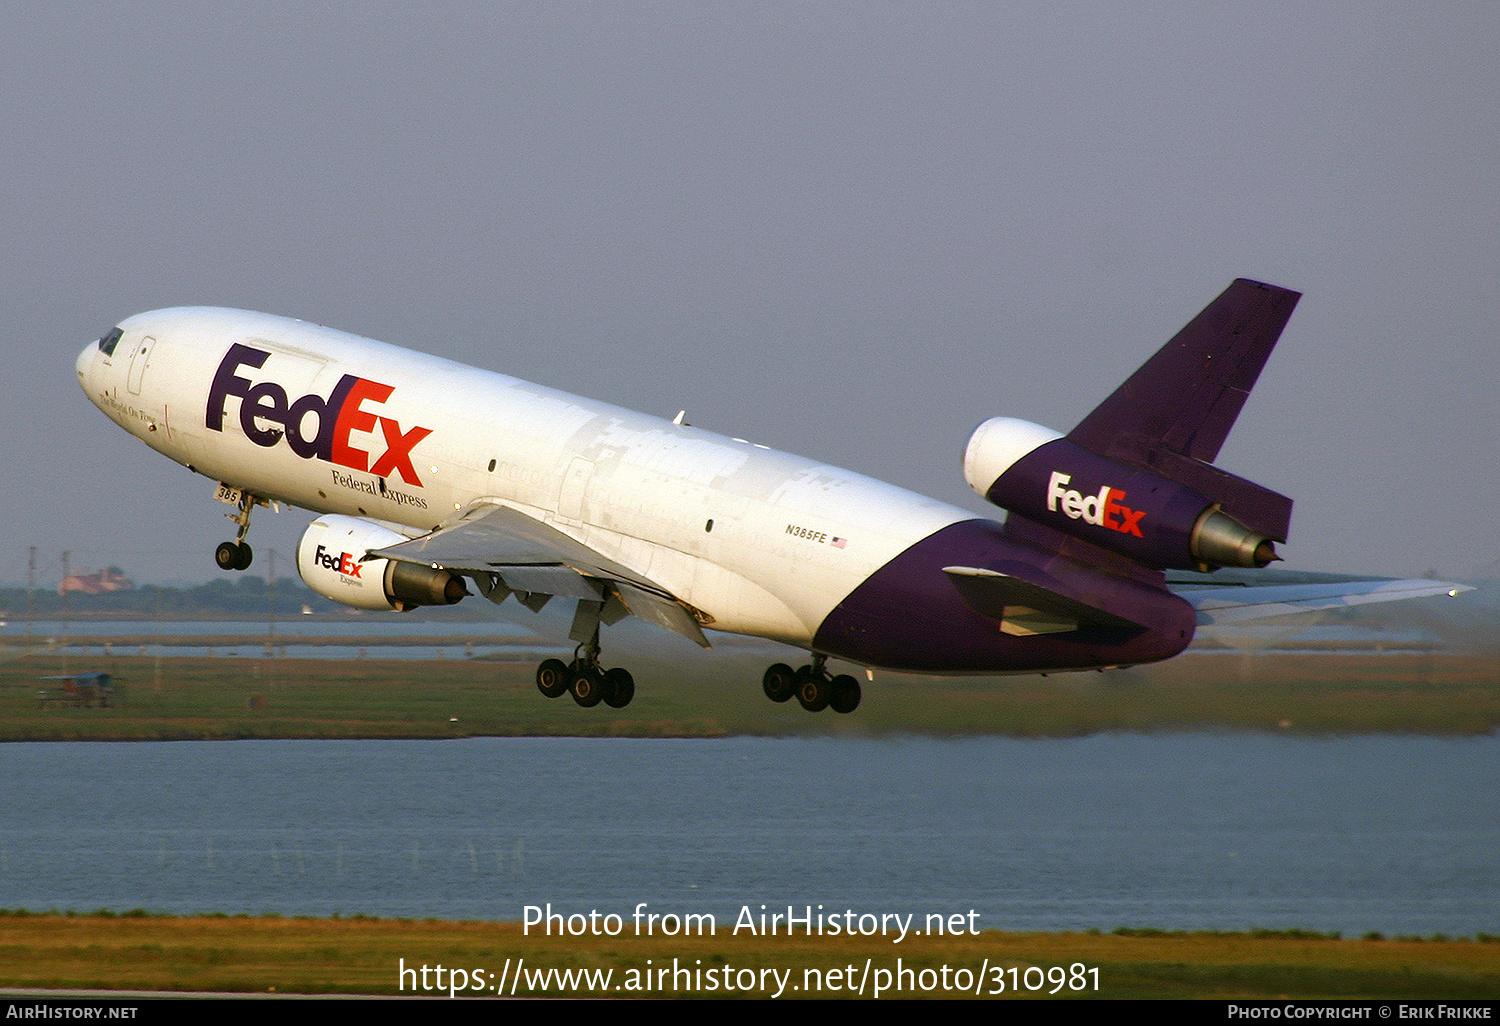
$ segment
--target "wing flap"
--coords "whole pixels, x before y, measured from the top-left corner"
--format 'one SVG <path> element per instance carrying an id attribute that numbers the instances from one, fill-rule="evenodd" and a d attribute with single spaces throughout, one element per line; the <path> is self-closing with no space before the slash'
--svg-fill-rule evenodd
<path id="1" fill-rule="evenodd" d="M 454 571 L 493 572 L 507 567 L 561 565 L 596 576 L 629 581 L 648 588 L 658 588 L 652 581 L 613 561 L 588 546 L 518 510 L 500 506 L 485 506 L 475 509 L 459 521 L 412 540 L 372 552 L 376 556 L 438 565 Z"/>
<path id="2" fill-rule="evenodd" d="M 710 647 L 692 610 L 664 588 L 571 537 L 513 508 L 483 505 L 456 522 L 415 539 L 370 552 L 375 557 L 421 563 L 473 576 L 485 595 L 501 602 L 510 592 L 520 593 L 522 603 L 536 611 L 551 596 L 605 604 L 612 598 L 638 618 L 683 635 L 705 648 Z"/>
<path id="3" fill-rule="evenodd" d="M 622 581 L 615 581 L 613 587 L 616 595 L 630 613 L 647 622 L 681 634 L 705 648 L 711 647 L 694 616 L 679 602 L 658 595 Z"/>
<path id="4" fill-rule="evenodd" d="M 544 566 L 526 565 L 490 567 L 490 571 L 500 576 L 503 584 L 514 592 L 523 592 L 529 594 L 544 594 L 562 598 L 572 598 L 597 601 L 603 599 L 604 585 L 598 579 L 583 575 L 571 568 L 563 565 L 552 565 Z M 460 569 L 446 563 L 447 569 Z"/>

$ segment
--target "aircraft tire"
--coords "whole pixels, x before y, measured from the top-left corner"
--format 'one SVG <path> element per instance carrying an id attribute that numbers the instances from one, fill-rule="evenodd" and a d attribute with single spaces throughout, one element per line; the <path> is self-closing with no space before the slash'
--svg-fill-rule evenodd
<path id="1" fill-rule="evenodd" d="M 796 677 L 791 667 L 783 663 L 777 663 L 768 668 L 763 679 L 763 690 L 768 699 L 777 703 L 784 703 L 792 697 L 796 689 Z"/>
<path id="2" fill-rule="evenodd" d="M 633 678 L 629 672 L 622 668 L 613 668 L 605 672 L 603 679 L 603 702 L 611 708 L 619 709 L 626 707 L 634 697 L 635 689 Z"/>
<path id="3" fill-rule="evenodd" d="M 569 671 L 567 665 L 556 659 L 548 659 L 541 663 L 536 672 L 536 682 L 539 690 L 546 698 L 557 698 L 569 689 Z"/>
<path id="4" fill-rule="evenodd" d="M 830 684 L 831 695 L 829 705 L 836 712 L 842 714 L 852 713 L 859 705 L 862 695 L 860 684 L 854 677 L 847 675 L 840 675 L 833 678 Z"/>
<path id="5" fill-rule="evenodd" d="M 817 712 L 827 708 L 831 699 L 831 683 L 820 675 L 815 676 L 809 675 L 798 684 L 797 691 L 797 697 L 799 702 L 807 712 Z"/>
<path id="6" fill-rule="evenodd" d="M 239 546 L 232 542 L 225 542 L 219 544 L 215 552 L 215 562 L 220 569 L 226 571 L 238 569 L 239 553 Z"/>
<path id="7" fill-rule="evenodd" d="M 248 544 L 241 542 L 236 545 L 238 552 L 234 569 L 241 571 L 248 569 L 251 565 L 253 560 L 253 551 Z"/>
<path id="8" fill-rule="evenodd" d="M 597 670 L 590 667 L 576 669 L 571 675 L 569 688 L 576 703 L 583 708 L 592 708 L 600 702 L 604 694 L 603 679 Z"/>

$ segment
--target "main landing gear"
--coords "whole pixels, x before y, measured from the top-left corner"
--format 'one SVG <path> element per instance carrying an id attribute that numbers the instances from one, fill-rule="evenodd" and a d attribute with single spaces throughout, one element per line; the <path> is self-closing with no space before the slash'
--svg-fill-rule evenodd
<path id="1" fill-rule="evenodd" d="M 221 543 L 217 548 L 215 554 L 215 562 L 221 570 L 234 570 L 243 571 L 251 565 L 253 557 L 252 549 L 244 540 L 248 531 L 251 511 L 256 501 L 255 497 L 248 493 L 242 493 L 239 500 L 238 513 L 226 516 L 239 526 L 235 541 Z"/>
<path id="2" fill-rule="evenodd" d="M 812 664 L 803 666 L 795 671 L 787 664 L 777 663 L 768 668 L 763 679 L 763 686 L 766 696 L 774 702 L 784 703 L 795 695 L 804 709 L 810 712 L 817 712 L 830 707 L 839 713 L 850 713 L 860 705 L 862 693 L 858 680 L 848 675 L 829 676 L 825 667 L 827 656 L 814 653 Z"/>
<path id="3" fill-rule="evenodd" d="M 628 705 L 634 697 L 635 689 L 632 675 L 622 667 L 601 670 L 598 659 L 600 650 L 596 630 L 591 641 L 580 644 L 571 663 L 565 663 L 558 659 L 549 659 L 541 663 L 536 672 L 537 688 L 548 698 L 560 697 L 564 692 L 569 692 L 580 707 L 591 708 L 602 702 L 611 708 L 620 709 Z"/>
<path id="4" fill-rule="evenodd" d="M 579 643 L 570 664 L 558 659 L 548 659 L 541 663 L 536 672 L 537 687 L 544 696 L 554 699 L 569 691 L 579 706 L 591 708 L 602 702 L 611 708 L 620 709 L 628 705 L 634 697 L 635 687 L 631 674 L 623 668 L 602 669 L 599 662 L 600 648 L 599 638 L 600 626 L 605 619 L 605 599 L 595 600 L 581 599 L 578 604 L 569 637 Z M 613 623 L 619 617 L 612 617 L 608 622 Z"/>

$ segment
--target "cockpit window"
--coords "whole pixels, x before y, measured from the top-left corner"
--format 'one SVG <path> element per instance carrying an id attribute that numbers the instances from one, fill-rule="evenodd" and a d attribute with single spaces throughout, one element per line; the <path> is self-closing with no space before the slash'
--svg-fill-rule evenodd
<path id="1" fill-rule="evenodd" d="M 98 340 L 98 347 L 106 356 L 112 356 L 115 348 L 124 333 L 120 327 L 115 327 L 105 335 Z"/>

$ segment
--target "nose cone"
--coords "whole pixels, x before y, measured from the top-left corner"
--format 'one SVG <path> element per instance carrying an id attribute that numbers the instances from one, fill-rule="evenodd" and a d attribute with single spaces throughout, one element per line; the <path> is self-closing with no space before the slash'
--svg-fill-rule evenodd
<path id="1" fill-rule="evenodd" d="M 104 388 L 101 379 L 101 363 L 104 357 L 96 342 L 84 348 L 75 360 L 75 367 L 80 387 L 88 399 L 97 407 L 109 413 L 101 398 Z"/>
<path id="2" fill-rule="evenodd" d="M 89 390 L 89 380 L 95 357 L 98 351 L 96 343 L 92 343 L 81 351 L 75 365 L 80 384 L 87 393 Z"/>

